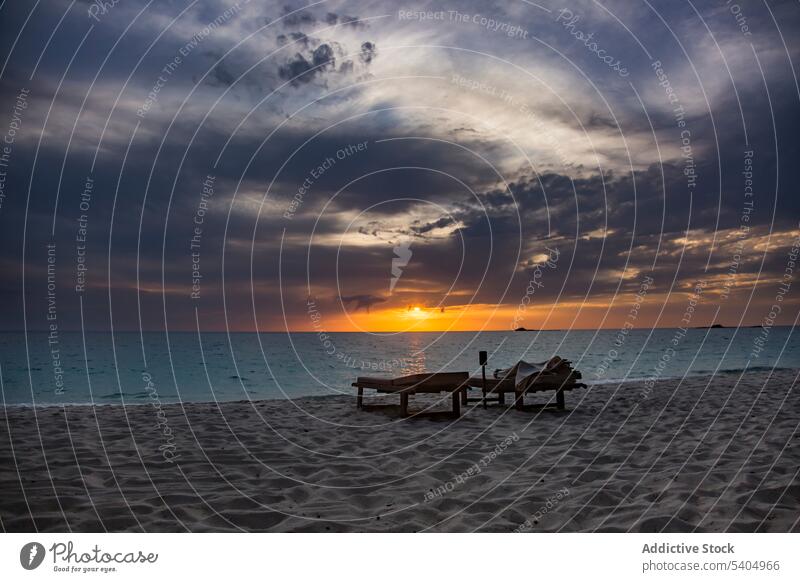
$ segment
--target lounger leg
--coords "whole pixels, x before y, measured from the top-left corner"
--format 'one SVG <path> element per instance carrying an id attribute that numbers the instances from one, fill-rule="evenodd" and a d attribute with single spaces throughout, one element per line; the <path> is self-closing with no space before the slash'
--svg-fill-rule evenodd
<path id="1" fill-rule="evenodd" d="M 487 389 L 485 369 L 485 364 L 482 368 L 482 388 L 483 408 L 486 409 L 487 407 L 487 400 L 486 402 L 487 394 Z"/>
<path id="2" fill-rule="evenodd" d="M 505 404 L 505 393 L 503 392 L 498 392 L 498 402 L 500 406 L 504 406 Z"/>
<path id="3" fill-rule="evenodd" d="M 452 393 L 452 397 L 453 409 L 453 418 L 460 418 L 460 397 L 459 393 L 464 391 L 460 390 Z"/>
<path id="4" fill-rule="evenodd" d="M 556 395 L 557 404 L 557 408 L 560 410 L 564 410 L 565 408 L 565 397 L 564 392 L 562 389 L 558 389 Z"/>
<path id="5" fill-rule="evenodd" d="M 408 393 L 404 392 L 400 394 L 400 411 L 401 417 L 408 417 L 408 405 L 409 397 Z"/>
<path id="6" fill-rule="evenodd" d="M 468 391 L 466 387 L 461 390 L 460 389 L 461 399 L 461 404 L 465 406 L 467 405 Z"/>
<path id="7" fill-rule="evenodd" d="M 519 392 L 515 391 L 515 405 L 518 410 L 523 410 L 524 408 L 524 392 Z"/>
<path id="8" fill-rule="evenodd" d="M 363 388 L 359 386 L 358 390 L 357 401 L 357 409 L 362 409 L 363 407 Z"/>

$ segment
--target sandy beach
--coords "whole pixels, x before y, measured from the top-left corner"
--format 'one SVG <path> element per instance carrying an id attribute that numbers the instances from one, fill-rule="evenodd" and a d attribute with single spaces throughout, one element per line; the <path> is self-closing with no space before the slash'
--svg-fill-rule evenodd
<path id="1" fill-rule="evenodd" d="M 1 413 L 0 435 L 0 520 L 5 531 L 392 531 L 396 532 L 633 531 L 775 532 L 800 531 L 800 440 L 800 403 L 796 369 L 659 381 L 648 394 L 641 383 L 599 385 L 567 394 L 567 412 L 522 412 L 510 408 L 469 406 L 460 419 L 398 418 L 396 409 L 356 411 L 354 397 L 346 395 L 281 401 L 164 405 L 161 414 L 151 405 L 128 406 L 10 407 Z M 448 403 L 412 398 L 412 412 L 428 406 L 447 408 Z"/>

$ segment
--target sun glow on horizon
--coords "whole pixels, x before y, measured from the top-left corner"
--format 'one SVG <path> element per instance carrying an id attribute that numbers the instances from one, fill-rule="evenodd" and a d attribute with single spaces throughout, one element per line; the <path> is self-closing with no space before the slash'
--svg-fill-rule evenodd
<path id="1" fill-rule="evenodd" d="M 409 308 L 407 312 L 410 317 L 416 319 L 426 319 L 428 316 L 428 312 L 419 306 L 414 306 Z"/>
<path id="2" fill-rule="evenodd" d="M 633 294 L 620 294 L 610 297 L 563 300 L 556 304 L 527 305 L 522 308 L 518 305 L 477 303 L 453 305 L 429 305 L 414 302 L 374 307 L 369 311 L 362 309 L 353 309 L 334 315 L 334 311 L 326 311 L 324 330 L 330 332 L 361 332 L 380 333 L 470 331 L 509 331 L 518 327 L 533 331 L 541 330 L 594 329 L 620 329 L 626 322 L 631 303 L 636 299 Z M 655 292 L 648 295 L 648 303 L 642 307 L 637 327 L 648 328 L 655 323 L 655 327 L 666 328 L 678 326 L 684 311 L 688 295 L 682 291 L 665 294 Z M 697 326 L 712 324 L 714 303 L 710 301 L 696 316 Z M 292 322 L 291 331 L 320 331 L 306 320 Z"/>

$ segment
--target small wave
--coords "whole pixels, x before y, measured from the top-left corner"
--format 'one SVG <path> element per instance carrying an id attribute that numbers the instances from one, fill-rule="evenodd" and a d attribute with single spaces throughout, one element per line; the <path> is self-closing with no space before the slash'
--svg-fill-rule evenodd
<path id="1" fill-rule="evenodd" d="M 786 367 L 760 366 L 752 366 L 747 368 L 731 368 L 718 370 L 717 373 L 732 373 L 755 372 L 775 372 L 796 370 L 796 368 Z M 705 375 L 710 375 L 715 372 L 710 370 L 708 371 L 698 371 Z"/>
<path id="2" fill-rule="evenodd" d="M 753 366 L 748 368 L 735 368 L 715 370 L 691 370 L 682 375 L 660 376 L 656 377 L 652 376 L 633 376 L 621 378 L 613 378 L 611 377 L 598 379 L 584 378 L 584 382 L 590 385 L 603 385 L 610 384 L 644 382 L 648 380 L 665 381 L 693 377 L 704 377 L 722 374 L 739 374 L 747 372 L 766 372 L 795 371 L 795 368 L 787 367 Z"/>
<path id="3" fill-rule="evenodd" d="M 116 392 L 114 393 L 98 396 L 102 399 L 122 398 L 126 397 L 133 398 L 142 398 L 148 395 L 145 393 L 134 393 Z"/>
<path id="4" fill-rule="evenodd" d="M 643 382 L 652 378 L 649 376 L 636 377 L 632 376 L 631 377 L 617 378 L 612 378 L 592 379 L 584 378 L 583 382 L 589 385 L 602 385 L 613 384 L 630 383 Z M 674 376 L 662 376 L 656 379 L 657 381 L 666 380 L 671 380 L 679 377 Z"/>

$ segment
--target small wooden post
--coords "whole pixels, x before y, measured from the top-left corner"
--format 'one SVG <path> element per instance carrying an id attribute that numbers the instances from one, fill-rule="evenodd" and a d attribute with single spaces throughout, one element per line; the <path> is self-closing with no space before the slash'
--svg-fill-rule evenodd
<path id="1" fill-rule="evenodd" d="M 452 393 L 452 410 L 454 418 L 460 418 L 460 396 L 459 392 L 464 392 L 466 388 L 462 388 Z"/>
<path id="2" fill-rule="evenodd" d="M 515 388 L 515 405 L 518 410 L 523 410 L 524 408 L 524 391 L 517 391 Z"/>
<path id="3" fill-rule="evenodd" d="M 409 396 L 407 392 L 401 392 L 400 396 L 401 402 L 400 407 L 400 411 L 401 417 L 408 417 L 408 406 Z"/>
<path id="4" fill-rule="evenodd" d="M 563 389 L 559 386 L 556 393 L 557 407 L 560 411 L 565 409 L 565 397 Z"/>
<path id="5" fill-rule="evenodd" d="M 358 388 L 357 403 L 357 409 L 362 409 L 363 407 L 363 387 L 359 386 Z"/>
<path id="6" fill-rule="evenodd" d="M 486 397 L 487 395 L 486 376 L 486 372 L 485 370 L 488 359 L 488 355 L 486 351 L 479 351 L 479 364 L 481 365 L 482 377 L 482 384 L 483 406 L 485 410 L 487 407 Z"/>

